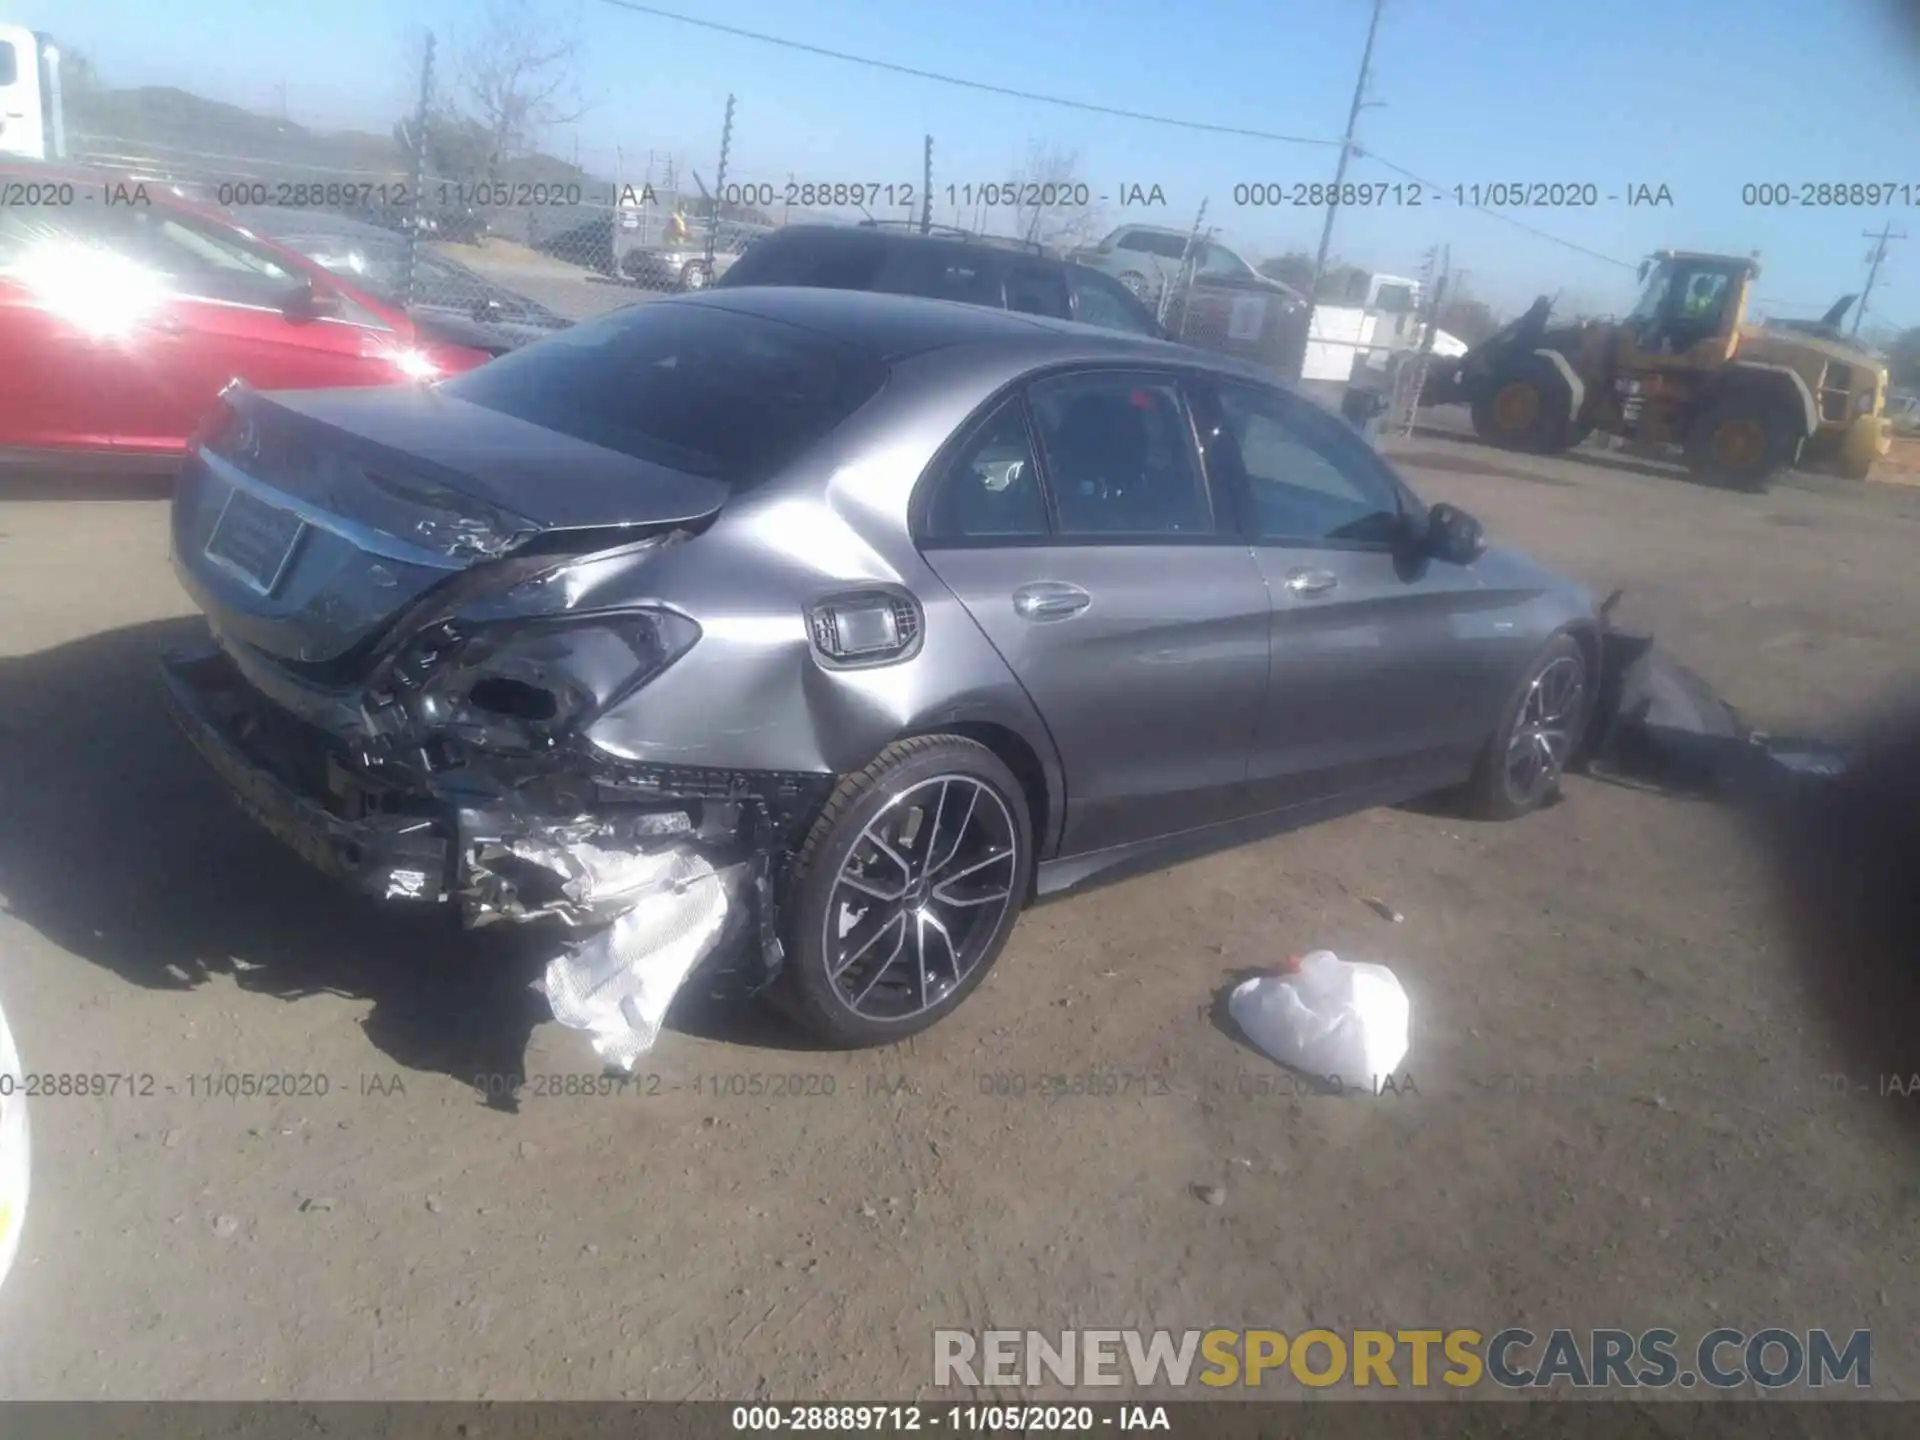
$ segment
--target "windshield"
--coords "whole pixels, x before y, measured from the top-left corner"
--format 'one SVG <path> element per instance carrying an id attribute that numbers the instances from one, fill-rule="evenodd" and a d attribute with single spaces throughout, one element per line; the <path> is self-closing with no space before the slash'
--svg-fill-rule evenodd
<path id="1" fill-rule="evenodd" d="M 665 301 L 624 309 L 571 329 L 443 384 L 447 394 L 600 446 L 742 487 L 758 484 L 835 428 L 878 390 L 887 372 L 877 357 L 812 332 L 703 304 Z"/>
<path id="2" fill-rule="evenodd" d="M 1638 301 L 1627 319 L 1636 322 L 1652 322 L 1662 314 L 1674 282 L 1676 267 L 1672 261 L 1663 261 L 1658 264 L 1648 276 Z"/>

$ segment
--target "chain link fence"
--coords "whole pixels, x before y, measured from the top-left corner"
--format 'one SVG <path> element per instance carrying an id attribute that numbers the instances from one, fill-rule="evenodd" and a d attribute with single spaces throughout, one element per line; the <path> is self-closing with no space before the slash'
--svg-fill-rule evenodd
<path id="1" fill-rule="evenodd" d="M 500 161 L 433 113 L 429 82 L 414 116 L 384 136 L 370 131 L 329 134 L 179 92 L 171 110 L 97 108 L 68 132 L 72 157 L 133 179 L 167 184 L 317 263 L 374 297 L 412 310 L 488 326 L 515 343 L 616 308 L 712 284 L 760 237 L 787 223 L 856 222 L 860 214 L 779 203 L 805 193 L 876 188 L 728 181 L 734 105 L 716 109 L 712 169 L 672 156 L 631 163 L 624 149 L 594 166 L 536 150 Z M 1257 364 L 1342 404 L 1349 390 L 1387 396 L 1397 417 L 1411 410 L 1408 356 L 1421 328 L 1411 313 L 1382 314 L 1363 306 L 1313 306 L 1287 287 L 1203 270 L 1195 261 L 1211 237 L 1204 205 L 1189 234 L 1187 253 L 1166 260 L 1142 298 L 1177 340 Z M 919 148 L 925 190 L 933 190 L 931 140 Z"/>
<path id="2" fill-rule="evenodd" d="M 83 133 L 69 138 L 73 158 L 135 181 L 168 185 L 389 301 L 495 314 L 516 309 L 513 291 L 527 304 L 517 308 L 575 321 L 663 293 L 700 288 L 725 270 L 771 224 L 713 217 L 709 200 L 637 177 L 627 181 L 585 175 L 474 180 L 426 171 L 410 174 L 405 153 L 396 144 L 389 163 L 351 164 L 160 142 L 144 137 Z"/>

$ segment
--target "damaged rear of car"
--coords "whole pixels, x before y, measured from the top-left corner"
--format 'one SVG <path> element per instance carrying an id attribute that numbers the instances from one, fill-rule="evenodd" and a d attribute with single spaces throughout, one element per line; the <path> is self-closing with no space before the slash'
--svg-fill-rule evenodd
<path id="1" fill-rule="evenodd" d="M 699 677 L 662 699 L 650 689 L 704 639 L 702 627 L 655 572 L 709 528 L 733 495 L 763 483 L 874 396 L 887 376 L 879 358 L 800 329 L 712 308 L 679 307 L 639 326 L 619 319 L 583 327 L 504 361 L 481 383 L 414 390 L 227 394 L 202 433 L 175 494 L 172 542 L 175 571 L 211 624 L 210 644 L 163 662 L 173 717 L 250 813 L 317 867 L 380 898 L 456 905 L 468 926 L 548 917 L 591 936 L 596 950 L 548 985 L 557 1010 L 588 1007 L 594 962 L 644 949 L 679 948 L 688 966 L 717 943 L 727 917 L 759 915 L 768 976 L 780 964 L 770 905 L 773 860 L 832 785 L 830 766 L 803 745 L 792 768 L 699 763 L 718 728 L 742 724 L 702 710 Z M 791 610 L 791 636 L 720 640 L 732 662 L 781 669 L 808 652 L 804 616 Z M 724 628 L 732 606 L 707 613 Z M 734 597 L 754 609 L 745 580 Z"/>

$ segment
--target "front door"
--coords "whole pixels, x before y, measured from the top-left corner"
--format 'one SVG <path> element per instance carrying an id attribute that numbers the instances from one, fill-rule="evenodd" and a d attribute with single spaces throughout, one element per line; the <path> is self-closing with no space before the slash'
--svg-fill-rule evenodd
<path id="1" fill-rule="evenodd" d="M 234 231 L 186 213 L 158 205 L 129 211 L 124 218 L 123 249 L 167 276 L 172 298 L 149 323 L 149 345 L 163 357 L 163 386 L 154 407 L 125 437 L 130 448 L 177 449 L 226 383 L 236 378 L 259 390 L 320 388 L 390 382 L 397 372 L 384 354 L 395 349 L 396 338 L 384 318 L 335 293 L 329 296 L 335 311 L 326 318 L 298 316 L 289 306 L 312 283 L 310 275 Z"/>
<path id="2" fill-rule="evenodd" d="M 1181 386 L 1170 375 L 1106 370 L 1079 372 L 1039 381 L 982 420 L 932 494 L 920 540 L 928 561 L 965 606 L 1031 696 L 1059 751 L 1065 777 L 1066 811 L 1060 854 L 1081 854 L 1201 827 L 1247 813 L 1246 769 L 1266 685 L 1269 606 L 1265 582 L 1247 544 L 1219 522 L 1199 463 Z"/>
<path id="3" fill-rule="evenodd" d="M 1258 385 L 1228 382 L 1197 395 L 1209 471 L 1219 489 L 1240 496 L 1241 521 L 1273 599 L 1270 683 L 1251 758 L 1249 784 L 1261 810 L 1397 791 L 1409 794 L 1459 778 L 1487 737 L 1486 695 L 1497 692 L 1510 661 L 1511 636 L 1501 631 L 1475 568 L 1411 559 L 1405 541 L 1411 500 L 1379 457 L 1341 421 L 1297 397 Z"/>

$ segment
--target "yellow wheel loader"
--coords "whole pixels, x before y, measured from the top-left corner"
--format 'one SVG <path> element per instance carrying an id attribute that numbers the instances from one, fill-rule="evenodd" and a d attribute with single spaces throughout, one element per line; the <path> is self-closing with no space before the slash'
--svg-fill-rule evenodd
<path id="1" fill-rule="evenodd" d="M 1760 491 L 1778 471 L 1799 464 L 1862 479 L 1890 448 L 1886 368 L 1877 356 L 1842 337 L 1837 325 L 1855 297 L 1843 297 L 1820 322 L 1753 324 L 1745 318 L 1758 260 L 1663 250 L 1642 263 L 1640 300 L 1625 319 L 1549 326 L 1551 303 L 1544 296 L 1524 315 L 1426 380 L 1420 403 L 1470 405 L 1476 434 L 1488 443 L 1543 454 L 1561 453 L 1596 432 L 1680 447 L 1690 471 L 1739 488 Z"/>

